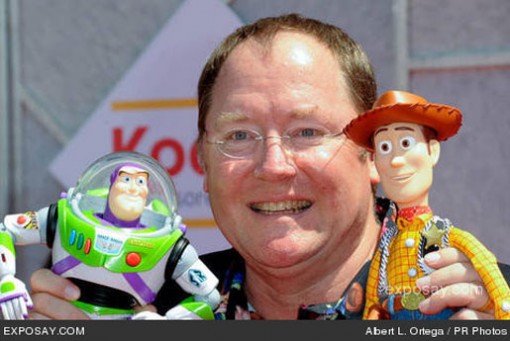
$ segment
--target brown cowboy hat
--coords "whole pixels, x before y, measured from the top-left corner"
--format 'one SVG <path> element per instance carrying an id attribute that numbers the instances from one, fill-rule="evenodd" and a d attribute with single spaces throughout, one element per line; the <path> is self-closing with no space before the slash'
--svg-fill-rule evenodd
<path id="1" fill-rule="evenodd" d="M 344 133 L 357 144 L 373 151 L 372 136 L 376 129 L 382 126 L 397 122 L 402 122 L 418 124 L 432 128 L 437 133 L 436 140 L 443 141 L 456 134 L 460 128 L 462 123 L 462 114 L 460 110 L 454 107 L 442 104 L 429 103 L 426 99 L 409 92 L 392 90 L 387 92 L 380 96 L 374 104 L 373 108 L 354 119 L 344 128 Z"/>

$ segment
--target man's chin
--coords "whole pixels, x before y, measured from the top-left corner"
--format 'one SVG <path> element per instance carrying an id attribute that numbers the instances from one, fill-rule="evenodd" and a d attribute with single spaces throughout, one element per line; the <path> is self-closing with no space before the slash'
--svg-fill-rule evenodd
<path id="1" fill-rule="evenodd" d="M 263 263 L 273 268 L 279 268 L 281 269 L 291 267 L 300 263 L 310 258 L 311 254 L 309 250 L 304 250 L 297 247 L 273 247 L 265 250 L 260 256 Z"/>

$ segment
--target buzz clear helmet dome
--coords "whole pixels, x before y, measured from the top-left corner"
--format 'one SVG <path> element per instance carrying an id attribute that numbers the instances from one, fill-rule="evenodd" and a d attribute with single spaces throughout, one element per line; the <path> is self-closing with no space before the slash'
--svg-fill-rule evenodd
<path id="1" fill-rule="evenodd" d="M 130 151 L 123 152 L 115 152 L 102 156 L 91 164 L 84 172 L 78 181 L 76 186 L 68 194 L 67 200 L 71 203 L 72 201 L 79 202 L 78 207 L 81 210 L 88 210 L 92 209 L 99 213 L 104 212 L 112 174 L 119 166 L 126 165 L 134 165 L 149 171 L 149 176 L 148 185 L 149 191 L 147 203 L 151 211 L 155 211 L 166 216 L 173 218 L 177 210 L 177 198 L 174 184 L 167 172 L 156 160 L 151 157 L 141 153 Z M 95 204 L 90 206 L 91 198 L 104 200 L 93 200 Z M 86 198 L 90 200 L 81 200 Z"/>

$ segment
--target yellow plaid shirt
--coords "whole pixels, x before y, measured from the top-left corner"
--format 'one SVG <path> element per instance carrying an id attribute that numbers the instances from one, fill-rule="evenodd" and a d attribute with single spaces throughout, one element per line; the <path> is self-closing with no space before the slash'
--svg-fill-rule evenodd
<path id="1" fill-rule="evenodd" d="M 387 266 L 388 294 L 397 294 L 406 291 L 413 291 L 416 287 L 416 280 L 425 275 L 418 265 L 418 251 L 421 234 L 427 222 L 432 218 L 432 214 L 428 213 L 417 216 L 410 222 L 402 218 L 397 219 L 398 232 L 389 245 L 389 254 Z M 496 319 L 510 319 L 510 313 L 503 310 L 503 304 L 510 304 L 510 289 L 498 266 L 495 256 L 478 240 L 468 232 L 452 227 L 449 231 L 449 245 L 464 253 L 471 261 L 475 269 L 479 274 L 489 295 L 491 302 L 494 306 Z M 377 290 L 379 278 L 379 270 L 381 259 L 381 253 L 379 248 L 372 261 L 367 282 L 366 293 L 366 303 L 363 318 L 366 319 L 370 308 L 380 303 Z"/>

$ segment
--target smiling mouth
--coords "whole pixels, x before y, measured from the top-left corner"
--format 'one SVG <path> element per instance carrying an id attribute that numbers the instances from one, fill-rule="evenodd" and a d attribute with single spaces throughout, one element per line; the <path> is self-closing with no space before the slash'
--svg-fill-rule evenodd
<path id="1" fill-rule="evenodd" d="M 251 209 L 256 212 L 268 215 L 281 214 L 293 214 L 300 213 L 308 209 L 312 206 L 312 202 L 305 200 L 300 200 L 298 201 L 288 201 L 276 202 L 258 203 L 250 205 Z"/>

